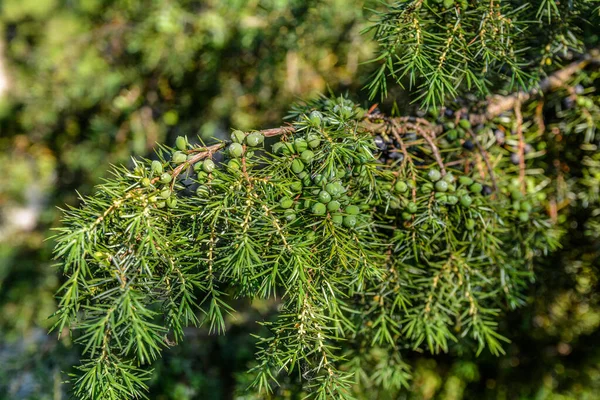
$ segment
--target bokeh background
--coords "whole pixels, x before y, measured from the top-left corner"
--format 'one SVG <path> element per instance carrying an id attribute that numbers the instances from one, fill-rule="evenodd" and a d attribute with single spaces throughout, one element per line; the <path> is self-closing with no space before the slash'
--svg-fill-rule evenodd
<path id="1" fill-rule="evenodd" d="M 54 294 L 63 279 L 52 262 L 51 228 L 60 225 L 60 207 L 78 204 L 77 192 L 88 195 L 107 173 L 110 164 L 129 164 L 132 156 L 150 156 L 156 143 L 172 143 L 177 135 L 206 138 L 226 135 L 231 128 L 250 129 L 278 126 L 293 102 L 323 93 L 350 93 L 355 100 L 366 102 L 365 83 L 371 68 L 366 62 L 373 55 L 374 45 L 361 31 L 368 25 L 369 8 L 378 4 L 356 0 L 3 0 L 0 4 L 0 399 L 68 399 L 68 377 L 80 354 L 67 335 L 47 334 L 56 305 Z M 600 399 L 600 309 L 598 287 L 598 238 L 583 234 L 569 236 L 561 251 L 538 263 L 542 272 L 531 290 L 530 302 L 521 310 L 508 314 L 501 331 L 513 339 L 505 356 L 475 355 L 455 349 L 451 354 L 433 357 L 420 353 L 406 354 L 414 368 L 413 384 L 405 399 Z M 254 321 L 265 317 L 271 307 L 255 302 L 229 320 L 229 334 L 221 337 L 210 336 L 202 329 L 189 329 L 184 345 L 167 351 L 155 367 L 150 399 L 219 399 L 242 398 L 254 352 L 253 340 L 249 333 L 258 329 Z"/>

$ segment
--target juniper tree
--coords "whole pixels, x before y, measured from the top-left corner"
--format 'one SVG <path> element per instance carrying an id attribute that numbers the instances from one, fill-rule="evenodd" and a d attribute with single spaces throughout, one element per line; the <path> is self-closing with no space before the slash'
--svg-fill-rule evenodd
<path id="1" fill-rule="evenodd" d="M 539 261 L 559 248 L 565 231 L 576 220 L 597 240 L 599 164 L 597 127 L 599 123 L 597 51 L 585 46 L 582 30 L 576 29 L 573 20 L 597 12 L 591 2 L 540 2 L 539 7 L 519 7 L 517 3 L 428 2 L 419 0 L 399 2 L 380 11 L 373 23 L 374 38 L 380 45 L 379 67 L 369 88 L 385 97 L 387 85 L 408 75 L 424 108 L 411 115 L 394 107 L 386 113 L 343 96 L 322 97 L 297 104 L 280 127 L 253 131 L 232 130 L 230 139 L 205 143 L 180 136 L 173 145 L 159 144 L 155 159 L 135 158 L 133 168 L 113 167 L 113 175 L 90 196 L 81 198 L 81 206 L 65 209 L 64 227 L 57 229 L 55 254 L 66 280 L 60 291 L 55 330 L 70 329 L 83 350 L 82 362 L 72 379 L 76 398 L 144 398 L 149 367 L 165 349 L 184 340 L 184 327 L 204 325 L 214 334 L 226 334 L 226 314 L 234 312 L 234 299 L 272 299 L 277 316 L 260 322 L 268 333 L 257 338 L 256 363 L 249 369 L 249 386 L 257 397 L 280 397 L 285 390 L 315 398 L 370 398 L 397 393 L 409 386 L 412 372 L 407 357 L 416 350 L 435 354 L 456 351 L 501 355 L 510 339 L 496 329 L 504 312 L 525 305 L 527 286 L 534 281 Z M 552 26 L 549 47 L 524 29 L 544 31 Z M 473 86 L 497 96 L 485 98 L 464 93 Z"/>

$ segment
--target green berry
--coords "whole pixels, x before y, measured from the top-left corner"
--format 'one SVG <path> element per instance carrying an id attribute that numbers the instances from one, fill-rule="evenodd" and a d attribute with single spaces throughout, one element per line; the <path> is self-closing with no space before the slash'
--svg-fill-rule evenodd
<path id="1" fill-rule="evenodd" d="M 319 135 L 315 134 L 309 134 L 307 138 L 308 146 L 312 149 L 318 148 L 320 146 L 321 142 Z"/>
<path id="2" fill-rule="evenodd" d="M 407 192 L 408 188 L 408 186 L 405 182 L 401 181 L 397 181 L 394 186 L 394 190 L 399 193 L 403 193 Z"/>
<path id="3" fill-rule="evenodd" d="M 523 201 L 521 204 L 521 210 L 528 213 L 531 212 L 532 208 L 532 207 L 531 203 L 527 201 Z"/>
<path id="4" fill-rule="evenodd" d="M 332 219 L 333 223 L 340 225 L 343 223 L 344 217 L 343 215 L 339 214 L 334 214 L 333 216 L 332 214 Z"/>
<path id="5" fill-rule="evenodd" d="M 333 183 L 328 183 L 325 187 L 325 189 L 330 195 L 335 197 L 336 196 L 340 194 L 341 190 L 341 188 L 339 184 Z"/>
<path id="6" fill-rule="evenodd" d="M 447 182 L 443 180 L 440 180 L 436 182 L 435 187 L 436 191 L 441 192 L 446 192 L 448 189 L 448 184 Z"/>
<path id="7" fill-rule="evenodd" d="M 295 153 L 295 148 L 294 144 L 289 142 L 285 142 L 282 150 L 282 154 L 286 155 L 290 155 Z"/>
<path id="8" fill-rule="evenodd" d="M 241 144 L 237 143 L 232 143 L 229 147 L 229 155 L 232 157 L 238 158 L 242 156 L 243 154 L 243 147 Z"/>
<path id="9" fill-rule="evenodd" d="M 172 179 L 172 176 L 168 173 L 163 173 L 160 178 L 160 182 L 163 183 L 170 183 Z"/>
<path id="10" fill-rule="evenodd" d="M 448 9 L 454 5 L 454 0 L 443 0 L 443 5 L 444 9 Z"/>
<path id="11" fill-rule="evenodd" d="M 285 144 L 281 142 L 276 142 L 272 147 L 272 152 L 275 154 L 280 154 L 282 153 L 284 148 L 285 148 Z"/>
<path id="12" fill-rule="evenodd" d="M 151 185 L 151 180 L 148 178 L 143 178 L 141 181 L 142 186 L 147 187 Z"/>
<path id="13" fill-rule="evenodd" d="M 447 140 L 452 142 L 456 140 L 458 135 L 457 131 L 454 129 L 452 129 L 447 131 L 446 136 Z"/>
<path id="14" fill-rule="evenodd" d="M 164 199 L 168 199 L 171 195 L 171 190 L 167 188 L 164 188 L 160 193 L 160 197 Z"/>
<path id="15" fill-rule="evenodd" d="M 467 195 L 462 195 L 460 199 L 461 204 L 465 207 L 469 207 L 472 203 L 473 200 L 472 200 L 471 196 Z"/>
<path id="16" fill-rule="evenodd" d="M 472 230 L 474 229 L 476 224 L 474 220 L 472 219 L 467 219 L 465 223 L 465 228 L 468 230 Z"/>
<path id="17" fill-rule="evenodd" d="M 156 205 L 157 208 L 164 208 L 166 206 L 166 202 L 164 201 L 159 201 L 161 202 L 157 202 Z"/>
<path id="18" fill-rule="evenodd" d="M 303 180 L 307 175 L 308 177 L 308 172 L 304 171 L 301 172 L 297 174 L 298 179 L 299 179 Z"/>
<path id="19" fill-rule="evenodd" d="M 441 178 L 441 174 L 439 170 L 435 169 L 430 169 L 428 173 L 428 178 L 433 182 L 439 181 Z"/>
<path id="20" fill-rule="evenodd" d="M 196 192 L 197 196 L 202 197 L 208 196 L 209 192 L 209 190 L 207 186 L 201 185 L 196 189 Z"/>
<path id="21" fill-rule="evenodd" d="M 336 200 L 331 200 L 327 205 L 327 209 L 329 212 L 333 212 L 339 210 L 340 206 L 341 206 L 339 202 Z"/>
<path id="22" fill-rule="evenodd" d="M 529 221 L 529 214 L 528 212 L 522 211 L 523 212 L 519 212 L 518 216 L 520 221 L 522 222 L 526 222 Z"/>
<path id="23" fill-rule="evenodd" d="M 521 210 L 521 205 L 520 201 L 513 201 L 512 206 L 513 210 L 517 211 Z"/>
<path id="24" fill-rule="evenodd" d="M 292 210 L 286 210 L 285 213 L 285 217 L 288 222 L 294 221 L 296 218 L 296 213 Z"/>
<path id="25" fill-rule="evenodd" d="M 453 195 L 448 195 L 446 200 L 447 204 L 452 205 L 453 205 L 457 204 L 459 200 L 458 197 L 457 197 Z"/>
<path id="26" fill-rule="evenodd" d="M 409 202 L 406 208 L 407 210 L 410 214 L 414 214 L 417 212 L 418 208 L 415 202 Z"/>
<path id="27" fill-rule="evenodd" d="M 345 210 L 346 214 L 351 215 L 357 215 L 360 213 L 360 209 L 358 206 L 354 205 L 350 205 L 345 208 Z"/>
<path id="28" fill-rule="evenodd" d="M 155 161 L 152 161 L 151 168 L 153 174 L 156 175 L 161 175 L 163 171 L 163 167 L 161 162 L 157 160 L 153 160 Z"/>
<path id="29" fill-rule="evenodd" d="M 312 206 L 312 210 L 313 214 L 318 215 L 324 215 L 326 212 L 326 205 L 322 203 L 318 202 Z"/>
<path id="30" fill-rule="evenodd" d="M 310 175 L 307 174 L 302 180 L 302 184 L 305 186 L 310 186 L 311 184 L 311 180 Z"/>
<path id="31" fill-rule="evenodd" d="M 295 193 L 301 192 L 303 188 L 303 185 L 301 181 L 294 181 L 290 186 L 290 190 Z"/>
<path id="32" fill-rule="evenodd" d="M 215 168 L 215 163 L 210 159 L 205 159 L 202 164 L 202 169 L 207 173 L 211 173 Z"/>
<path id="33" fill-rule="evenodd" d="M 241 167 L 241 166 L 240 162 L 236 159 L 231 159 L 233 160 L 229 160 L 227 164 L 228 168 L 233 171 L 239 171 Z"/>
<path id="34" fill-rule="evenodd" d="M 449 184 L 451 184 L 453 183 L 455 179 L 453 174 L 451 173 L 446 173 L 448 174 L 444 175 L 442 179 Z"/>
<path id="35" fill-rule="evenodd" d="M 299 154 L 303 152 L 308 149 L 308 144 L 305 139 L 299 138 L 298 138 L 294 140 L 294 147 L 297 153 L 299 153 Z"/>
<path id="36" fill-rule="evenodd" d="M 480 194 L 483 188 L 481 184 L 477 183 L 473 183 L 469 188 L 469 189 L 472 193 L 479 194 Z"/>
<path id="37" fill-rule="evenodd" d="M 200 181 L 204 181 L 208 178 L 208 174 L 207 173 L 203 171 L 199 171 L 197 175 L 197 180 Z"/>
<path id="38" fill-rule="evenodd" d="M 459 183 L 466 186 L 470 186 L 473 182 L 473 180 L 469 177 L 465 176 L 461 176 L 460 178 L 459 176 Z"/>
<path id="39" fill-rule="evenodd" d="M 327 203 L 331 201 L 331 196 L 327 191 L 323 190 L 322 189 L 319 193 L 318 198 L 321 203 Z"/>
<path id="40" fill-rule="evenodd" d="M 306 164 L 310 164 L 314 159 L 315 155 L 313 151 L 309 150 L 305 150 L 301 153 L 300 157 L 302 161 Z"/>
<path id="41" fill-rule="evenodd" d="M 420 187 L 422 193 L 427 194 L 431 193 L 434 189 L 434 185 L 432 183 L 428 182 L 427 182 Z"/>
<path id="42" fill-rule="evenodd" d="M 352 215 L 348 215 L 343 218 L 343 225 L 348 228 L 352 228 L 356 225 L 357 221 L 357 220 L 356 216 Z"/>
<path id="43" fill-rule="evenodd" d="M 187 157 L 184 153 L 180 151 L 177 151 L 173 153 L 172 160 L 174 163 L 179 164 L 183 163 L 187 161 Z"/>
<path id="44" fill-rule="evenodd" d="M 313 125 L 315 127 L 319 127 L 321 124 L 323 115 L 318 111 L 312 111 L 309 116 L 309 120 L 312 126 Z"/>
<path id="45" fill-rule="evenodd" d="M 248 146 L 255 147 L 263 143 L 264 141 L 264 135 L 258 132 L 254 132 L 250 134 L 249 134 L 246 139 L 246 144 L 247 142 Z"/>
<path id="46" fill-rule="evenodd" d="M 322 183 L 324 179 L 323 175 L 319 174 L 318 174 L 313 178 L 313 182 L 318 185 Z"/>
<path id="47" fill-rule="evenodd" d="M 293 201 L 290 197 L 285 196 L 281 198 L 279 203 L 281 208 L 286 209 L 288 209 L 292 207 L 294 202 Z"/>
<path id="48" fill-rule="evenodd" d="M 232 142 L 240 144 L 243 143 L 244 140 L 246 136 L 245 133 L 239 130 L 234 130 L 231 134 L 231 138 Z"/>
<path id="49" fill-rule="evenodd" d="M 171 197 L 167 199 L 166 198 L 166 203 L 169 208 L 176 208 L 177 206 L 177 198 L 175 197 Z"/>
<path id="50" fill-rule="evenodd" d="M 471 128 L 471 123 L 466 119 L 461 119 L 459 122 L 459 126 L 464 129 L 467 130 Z"/>
<path id="51" fill-rule="evenodd" d="M 300 174 L 304 169 L 304 165 L 300 159 L 294 159 L 292 162 L 291 167 L 292 171 L 297 174 Z"/>
<path id="52" fill-rule="evenodd" d="M 176 148 L 182 151 L 186 150 L 188 145 L 187 140 L 186 138 L 182 136 L 177 136 L 175 144 L 176 144 Z"/>

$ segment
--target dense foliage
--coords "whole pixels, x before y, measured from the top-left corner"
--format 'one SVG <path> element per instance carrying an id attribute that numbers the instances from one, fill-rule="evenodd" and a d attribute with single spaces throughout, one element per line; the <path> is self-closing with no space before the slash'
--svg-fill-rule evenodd
<path id="1" fill-rule="evenodd" d="M 58 175 L 85 172 L 86 179 L 69 177 L 69 187 L 97 175 L 99 159 L 86 154 L 99 147 L 117 155 L 138 154 L 129 167 L 114 167 L 111 175 L 78 205 L 68 208 L 51 241 L 62 279 L 52 328 L 67 346 L 73 338 L 83 356 L 68 382 L 77 398 L 159 397 L 314 398 L 592 398 L 598 389 L 598 331 L 600 312 L 597 293 L 600 241 L 599 65 L 597 5 L 590 1 L 557 2 L 544 0 L 523 8 L 518 2 L 440 2 L 416 0 L 376 6 L 370 28 L 379 51 L 368 66 L 370 96 L 383 95 L 382 108 L 349 100 L 355 96 L 326 96 L 295 104 L 282 122 L 277 118 L 295 93 L 307 98 L 328 79 L 357 93 L 356 49 L 370 48 L 369 36 L 355 36 L 362 12 L 360 5 L 294 2 L 158 3 L 149 8 L 136 3 L 67 7 L 60 13 L 10 4 L 5 14 L 10 58 L 19 77 L 2 122 L 15 153 L 38 151 L 43 191 L 52 191 L 52 165 L 58 165 Z M 31 262 L 33 270 L 45 268 L 30 300 L 45 299 L 41 315 L 55 307 L 46 295 L 57 286 L 39 251 Z M 66 26 L 86 34 L 64 52 Z M 11 300 L 25 289 L 12 289 L 2 302 L 26 311 L 28 303 Z M 25 197 L 22 187 L 8 185 L 12 198 Z M 33 147 L 18 131 L 35 131 Z M 334 64 L 338 53 L 348 56 L 343 69 Z M 30 74 L 47 77 L 26 87 Z M 63 39 L 38 33 L 43 25 Z M 155 153 L 144 156 L 155 140 L 161 143 Z M 95 87 L 86 84 L 96 74 L 103 77 Z M 18 276 L 9 262 L 4 277 Z M 410 107 L 406 98 L 430 108 Z M 268 123 L 279 128 L 252 130 Z M 57 76 L 56 66 L 71 68 Z M 54 366 L 55 388 L 61 379 Z M 78 52 L 78 62 L 65 61 Z M 230 124 L 239 129 L 222 134 Z M 407 82 L 408 94 L 397 88 Z"/>

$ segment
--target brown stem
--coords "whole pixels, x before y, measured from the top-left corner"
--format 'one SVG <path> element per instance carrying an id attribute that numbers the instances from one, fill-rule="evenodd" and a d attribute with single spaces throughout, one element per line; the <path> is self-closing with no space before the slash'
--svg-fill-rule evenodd
<path id="1" fill-rule="evenodd" d="M 525 143 L 525 139 L 523 133 L 523 120 L 521 112 L 521 104 L 520 100 L 517 100 L 514 106 L 514 109 L 516 121 L 516 127 L 519 143 L 518 147 L 519 163 L 519 180 L 521 187 L 521 191 L 525 194 L 525 161 L 524 157 Z"/>

